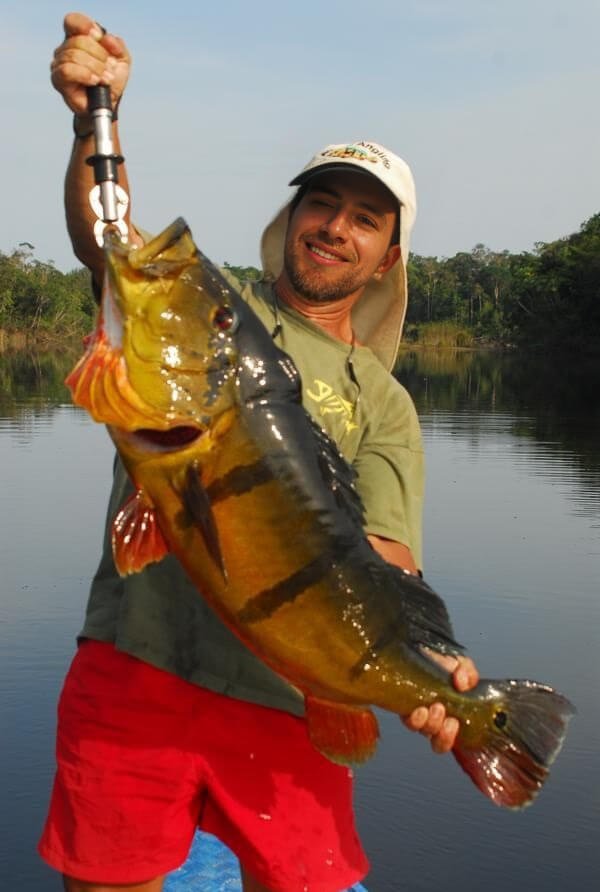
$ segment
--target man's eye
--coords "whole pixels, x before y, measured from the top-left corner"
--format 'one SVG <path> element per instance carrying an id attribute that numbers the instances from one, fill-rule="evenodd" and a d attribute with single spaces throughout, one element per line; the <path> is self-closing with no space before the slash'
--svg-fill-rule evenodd
<path id="1" fill-rule="evenodd" d="M 375 221 L 371 218 L 367 216 L 363 215 L 359 215 L 358 219 L 361 224 L 373 228 L 377 228 Z"/>

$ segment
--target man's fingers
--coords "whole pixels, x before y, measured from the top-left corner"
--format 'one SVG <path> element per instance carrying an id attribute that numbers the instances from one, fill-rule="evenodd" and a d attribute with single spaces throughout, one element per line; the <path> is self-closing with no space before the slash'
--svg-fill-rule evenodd
<path id="1" fill-rule="evenodd" d="M 68 49 L 55 56 L 50 66 L 52 71 L 69 68 L 70 74 L 72 66 L 87 69 L 94 74 L 101 76 L 107 66 L 108 58 L 104 53 L 104 58 L 96 57 L 76 48 Z"/>
<path id="2" fill-rule="evenodd" d="M 115 35 L 108 33 L 101 39 L 100 44 L 106 49 L 109 54 L 125 61 L 130 61 L 129 53 L 123 40 Z"/>
<path id="3" fill-rule="evenodd" d="M 76 35 L 65 40 L 55 51 L 55 56 L 77 52 L 85 53 L 94 58 L 100 60 L 106 59 L 109 54 L 107 50 L 97 41 L 91 38 L 87 35 Z"/>
<path id="4" fill-rule="evenodd" d="M 85 14 L 74 12 L 66 15 L 63 23 L 64 31 L 66 38 L 79 34 L 92 36 L 96 39 L 102 38 L 102 29 L 95 21 Z"/>
<path id="5" fill-rule="evenodd" d="M 64 20 L 65 42 L 81 37 L 90 39 L 95 42 L 96 46 L 101 47 L 109 54 L 117 57 L 126 61 L 130 60 L 126 45 L 121 38 L 108 32 L 100 23 L 81 13 L 69 13 Z M 88 51 L 94 52 L 87 44 Z"/>
<path id="6" fill-rule="evenodd" d="M 479 678 L 479 673 L 473 661 L 470 657 L 465 657 L 461 656 L 458 661 L 458 665 L 453 674 L 453 682 L 458 691 L 464 691 L 469 690 L 477 685 Z"/>
<path id="7" fill-rule="evenodd" d="M 440 754 L 449 752 L 454 745 L 459 729 L 459 723 L 457 719 L 453 717 L 447 717 L 443 722 L 438 732 L 431 738 L 431 746 L 434 752 Z"/>
<path id="8" fill-rule="evenodd" d="M 422 652 L 431 660 L 449 673 L 452 673 L 456 668 L 458 664 L 458 659 L 453 656 L 440 653 L 430 648 L 424 647 Z"/>
<path id="9" fill-rule="evenodd" d="M 429 707 L 427 719 L 420 731 L 428 736 L 432 737 L 439 733 L 443 725 L 446 715 L 445 707 L 440 703 L 434 703 Z"/>
<path id="10" fill-rule="evenodd" d="M 428 711 L 427 707 L 418 707 L 404 719 L 404 723 L 410 730 L 417 731 L 421 731 L 427 720 L 428 716 Z"/>
<path id="11" fill-rule="evenodd" d="M 432 737 L 438 733 L 442 727 L 446 716 L 445 707 L 440 703 L 435 703 L 428 707 L 423 706 L 417 708 L 406 718 L 405 723 L 411 730 L 420 732 L 426 736 Z"/>
<path id="12" fill-rule="evenodd" d="M 87 65 L 78 64 L 75 62 L 68 62 L 51 68 L 51 80 L 53 85 L 57 90 L 61 91 L 66 87 L 71 86 L 73 90 L 80 86 L 90 86 L 97 85 L 102 79 L 102 68 L 99 73 L 94 71 Z"/>

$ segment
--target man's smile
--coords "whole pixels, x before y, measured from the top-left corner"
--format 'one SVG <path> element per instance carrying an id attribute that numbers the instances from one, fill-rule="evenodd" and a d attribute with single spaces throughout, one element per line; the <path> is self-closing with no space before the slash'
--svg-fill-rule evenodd
<path id="1" fill-rule="evenodd" d="M 326 263 L 342 263 L 347 262 L 347 259 L 339 253 L 315 243 L 311 241 L 306 241 L 305 243 L 309 252 L 313 257 L 318 258 L 317 262 L 323 261 Z"/>

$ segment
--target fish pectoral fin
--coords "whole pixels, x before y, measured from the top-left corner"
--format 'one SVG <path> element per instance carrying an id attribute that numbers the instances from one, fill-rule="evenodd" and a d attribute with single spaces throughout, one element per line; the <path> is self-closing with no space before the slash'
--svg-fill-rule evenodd
<path id="1" fill-rule="evenodd" d="M 201 533 L 208 553 L 219 568 L 225 582 L 227 582 L 227 573 L 220 545 L 218 532 L 213 513 L 209 495 L 201 479 L 197 466 L 193 464 L 187 468 L 184 486 L 181 493 L 184 505 L 188 515 L 192 522 Z"/>
<path id="2" fill-rule="evenodd" d="M 333 762 L 346 765 L 366 761 L 374 754 L 379 736 L 379 730 L 376 717 L 370 709 L 343 704 L 307 696 L 305 700 L 306 716 L 309 736 L 314 746 Z"/>
<path id="3" fill-rule="evenodd" d="M 142 491 L 138 490 L 126 501 L 114 519 L 112 526 L 112 542 L 113 556 L 116 568 L 120 575 L 124 576 L 139 572 L 148 565 L 159 561 L 169 553 L 169 548 L 158 523 L 153 506 Z"/>

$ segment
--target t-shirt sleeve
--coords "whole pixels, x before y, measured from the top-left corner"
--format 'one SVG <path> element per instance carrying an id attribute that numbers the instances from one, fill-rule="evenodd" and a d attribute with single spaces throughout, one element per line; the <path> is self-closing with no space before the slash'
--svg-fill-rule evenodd
<path id="1" fill-rule="evenodd" d="M 422 517 L 424 486 L 424 456 L 420 428 L 415 408 L 409 395 L 401 385 L 395 382 L 383 404 L 381 411 L 365 432 L 353 464 L 358 475 L 357 487 L 364 504 L 366 515 L 365 532 L 400 542 L 409 547 L 418 567 L 422 569 Z"/>

